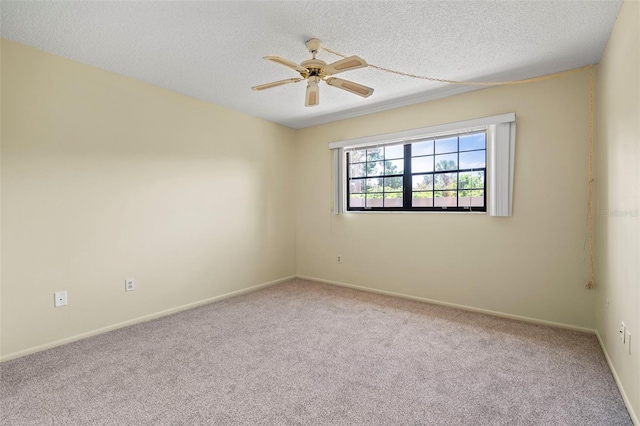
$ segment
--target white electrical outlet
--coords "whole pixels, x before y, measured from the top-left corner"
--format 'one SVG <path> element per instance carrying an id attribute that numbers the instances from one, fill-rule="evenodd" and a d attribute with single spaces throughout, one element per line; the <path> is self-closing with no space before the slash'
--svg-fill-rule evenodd
<path id="1" fill-rule="evenodd" d="M 54 295 L 54 307 L 59 307 L 67 305 L 67 291 L 61 291 L 59 292 L 55 292 Z"/>
<path id="2" fill-rule="evenodd" d="M 625 338 L 626 326 L 624 322 L 621 322 L 619 333 L 620 340 L 624 343 L 625 342 Z"/>
<path id="3" fill-rule="evenodd" d="M 337 263 L 342 263 L 342 259 L 341 255 L 338 255 L 337 258 Z"/>
<path id="4" fill-rule="evenodd" d="M 125 291 L 131 291 L 135 290 L 135 286 L 134 279 L 132 278 L 129 278 L 125 279 Z"/>

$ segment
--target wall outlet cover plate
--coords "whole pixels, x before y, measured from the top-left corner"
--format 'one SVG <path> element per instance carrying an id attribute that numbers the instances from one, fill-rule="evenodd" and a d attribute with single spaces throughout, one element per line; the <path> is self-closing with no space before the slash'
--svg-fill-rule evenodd
<path id="1" fill-rule="evenodd" d="M 133 278 L 127 278 L 129 279 L 125 279 L 125 291 L 132 291 L 135 289 L 135 285 L 134 280 Z"/>
<path id="2" fill-rule="evenodd" d="M 67 305 L 67 291 L 61 291 L 59 292 L 55 292 L 54 295 L 54 307 L 59 307 Z"/>

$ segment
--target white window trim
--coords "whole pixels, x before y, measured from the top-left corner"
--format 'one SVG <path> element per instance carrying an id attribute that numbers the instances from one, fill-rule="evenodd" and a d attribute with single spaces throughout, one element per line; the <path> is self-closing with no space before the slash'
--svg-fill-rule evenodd
<path id="1" fill-rule="evenodd" d="M 329 149 L 333 150 L 333 162 L 334 214 L 342 214 L 346 212 L 346 201 L 345 150 L 368 146 L 381 146 L 402 143 L 410 143 L 415 140 L 430 137 L 436 137 L 442 134 L 453 132 L 460 133 L 467 131 L 476 130 L 480 127 L 486 128 L 489 134 L 488 143 L 488 162 L 487 166 L 488 176 L 487 208 L 490 216 L 512 216 L 513 204 L 514 167 L 515 153 L 516 121 L 515 112 L 498 115 L 437 125 L 404 131 L 333 142 L 329 144 Z"/>

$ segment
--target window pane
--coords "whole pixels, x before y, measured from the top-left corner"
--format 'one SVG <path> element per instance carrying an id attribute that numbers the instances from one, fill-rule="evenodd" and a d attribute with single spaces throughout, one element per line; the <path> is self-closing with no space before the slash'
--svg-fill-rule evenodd
<path id="1" fill-rule="evenodd" d="M 413 143 L 411 148 L 412 156 L 433 155 L 434 151 L 434 141 L 428 141 Z"/>
<path id="2" fill-rule="evenodd" d="M 399 193 L 385 193 L 384 196 L 384 207 L 402 207 L 403 205 L 403 201 L 402 194 L 401 192 Z"/>
<path id="3" fill-rule="evenodd" d="M 412 169 L 412 173 L 416 173 L 433 172 L 433 156 L 428 156 L 426 157 L 411 158 Z"/>
<path id="4" fill-rule="evenodd" d="M 482 149 L 486 149 L 486 133 L 479 133 L 470 135 L 460 136 L 459 141 L 460 147 L 460 151 L 464 151 Z"/>
<path id="5" fill-rule="evenodd" d="M 392 178 L 384 178 L 384 191 L 387 192 L 402 192 L 403 188 L 403 186 L 402 182 L 403 178 L 401 177 L 396 177 Z"/>
<path id="6" fill-rule="evenodd" d="M 434 175 L 434 189 L 438 190 L 453 189 L 457 189 L 457 173 L 443 173 Z"/>
<path id="7" fill-rule="evenodd" d="M 401 174 L 404 173 L 404 160 L 393 160 L 389 161 L 385 161 L 385 175 Z"/>
<path id="8" fill-rule="evenodd" d="M 384 152 L 383 148 L 376 148 L 374 149 L 367 149 L 367 160 L 369 161 L 373 161 L 380 160 L 384 159 Z"/>
<path id="9" fill-rule="evenodd" d="M 452 138 L 439 139 L 435 141 L 435 154 L 450 153 L 458 151 L 458 137 L 450 137 Z"/>
<path id="10" fill-rule="evenodd" d="M 459 192 L 458 201 L 460 207 L 484 207 L 484 190 L 463 190 Z"/>
<path id="11" fill-rule="evenodd" d="M 349 183 L 349 192 L 352 193 L 364 193 L 365 191 L 365 180 L 361 179 L 357 179 L 359 180 L 350 180 Z"/>
<path id="12" fill-rule="evenodd" d="M 384 194 L 379 193 L 377 194 L 367 194 L 366 198 L 365 207 L 383 207 L 383 200 L 382 195 Z"/>
<path id="13" fill-rule="evenodd" d="M 350 194 L 350 198 L 349 202 L 350 207 L 364 207 L 365 205 L 365 198 L 364 194 Z"/>
<path id="14" fill-rule="evenodd" d="M 437 207 L 456 207 L 456 191 L 435 191 L 434 206 Z"/>
<path id="15" fill-rule="evenodd" d="M 468 169 L 485 168 L 486 161 L 485 163 L 486 151 L 483 150 L 479 151 L 463 152 L 459 153 L 460 169 Z"/>
<path id="16" fill-rule="evenodd" d="M 484 188 L 484 171 L 480 171 L 476 172 L 463 172 L 459 173 L 459 188 L 463 189 L 476 188 Z"/>
<path id="17" fill-rule="evenodd" d="M 379 161 L 377 162 L 370 162 L 366 163 L 366 168 L 367 176 L 378 176 L 383 174 L 384 172 L 384 161 Z"/>
<path id="18" fill-rule="evenodd" d="M 435 155 L 435 167 L 436 171 L 456 170 L 458 169 L 457 158 L 458 154 L 449 154 L 445 155 Z"/>
<path id="19" fill-rule="evenodd" d="M 402 145 L 393 145 L 395 146 L 391 146 L 385 147 L 385 159 L 392 159 L 403 158 L 404 156 L 404 146 Z"/>
<path id="20" fill-rule="evenodd" d="M 349 162 L 352 163 L 364 162 L 365 160 L 366 151 L 364 150 L 360 150 L 358 151 L 353 151 L 349 153 Z"/>
<path id="21" fill-rule="evenodd" d="M 412 197 L 412 207 L 433 207 L 433 192 L 413 192 Z"/>
<path id="22" fill-rule="evenodd" d="M 382 192 L 382 178 L 378 178 L 374 179 L 366 179 L 366 191 L 364 191 L 368 193 L 377 192 Z"/>
<path id="23" fill-rule="evenodd" d="M 359 164 L 355 165 L 350 165 L 350 177 L 364 177 L 365 165 L 363 164 Z"/>
<path id="24" fill-rule="evenodd" d="M 433 175 L 429 174 L 430 175 L 421 175 L 412 177 L 412 188 L 414 191 L 423 190 L 429 190 L 433 189 Z"/>

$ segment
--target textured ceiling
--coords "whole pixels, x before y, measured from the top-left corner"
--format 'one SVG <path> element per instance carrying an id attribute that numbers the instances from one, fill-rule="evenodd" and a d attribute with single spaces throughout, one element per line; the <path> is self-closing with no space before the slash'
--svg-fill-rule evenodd
<path id="1" fill-rule="evenodd" d="M 470 90 L 469 86 L 454 86 L 397 76 L 369 68 L 355 70 L 338 76 L 375 88 L 375 93 L 366 100 L 322 83 L 319 107 L 304 108 L 305 82 L 273 88 L 262 92 L 251 91 L 250 86 L 298 76 L 294 71 L 261 59 L 265 55 L 278 55 L 298 63 L 310 57 L 303 42 L 312 37 L 320 38 L 326 46 L 347 55 L 359 55 L 370 63 L 411 73 L 450 79 L 473 80 L 514 79 L 551 73 L 599 62 L 622 0 L 576 1 L 512 1 L 261 1 L 189 2 L 185 1 L 91 2 L 1 2 L 1 36 L 46 51 L 291 127 L 300 128 L 441 97 Z M 318 58 L 331 62 L 341 58 L 322 51 Z"/>

